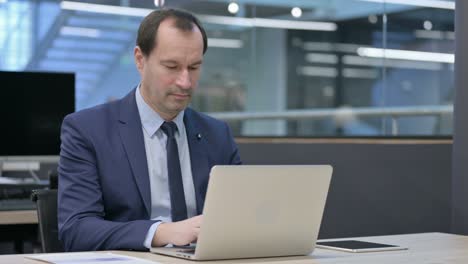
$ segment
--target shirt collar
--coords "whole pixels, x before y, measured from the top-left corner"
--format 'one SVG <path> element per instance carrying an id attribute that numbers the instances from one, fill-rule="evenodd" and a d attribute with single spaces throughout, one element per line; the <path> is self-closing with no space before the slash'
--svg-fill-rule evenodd
<path id="1" fill-rule="evenodd" d="M 161 126 L 165 120 L 146 103 L 143 98 L 140 91 L 141 83 L 136 90 L 136 102 L 143 128 L 149 134 L 147 135 L 153 136 Z M 180 134 L 184 129 L 183 119 L 185 110 L 183 110 L 172 120 L 177 126 L 179 133 Z"/>

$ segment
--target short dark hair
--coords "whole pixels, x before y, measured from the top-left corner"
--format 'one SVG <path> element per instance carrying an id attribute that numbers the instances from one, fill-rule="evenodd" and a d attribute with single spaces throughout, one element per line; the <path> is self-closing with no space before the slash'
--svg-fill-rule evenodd
<path id="1" fill-rule="evenodd" d="M 157 34 L 160 23 L 166 19 L 171 18 L 175 19 L 174 26 L 179 29 L 183 31 L 189 31 L 193 30 L 194 23 L 198 27 L 202 35 L 204 48 L 203 49 L 203 55 L 207 49 L 207 36 L 205 31 L 200 22 L 194 15 L 187 11 L 181 9 L 167 8 L 157 10 L 153 11 L 143 19 L 138 30 L 138 33 L 136 41 L 136 45 L 139 46 L 143 54 L 147 56 L 151 53 L 154 48 L 156 44 Z"/>

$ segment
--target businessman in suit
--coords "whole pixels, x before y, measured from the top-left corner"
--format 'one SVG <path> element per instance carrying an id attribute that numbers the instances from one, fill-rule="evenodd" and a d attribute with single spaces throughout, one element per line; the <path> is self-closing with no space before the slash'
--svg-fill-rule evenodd
<path id="1" fill-rule="evenodd" d="M 141 83 L 122 99 L 68 115 L 63 121 L 61 136 L 62 141 L 59 165 L 58 213 L 59 237 L 67 251 L 81 251 L 115 249 L 146 250 L 153 246 L 163 246 L 168 244 L 183 245 L 196 241 L 202 220 L 202 213 L 210 170 L 213 165 L 241 164 L 237 148 L 227 124 L 188 108 L 193 93 L 197 86 L 204 54 L 207 48 L 207 37 L 202 25 L 193 15 L 185 11 L 173 9 L 164 9 L 151 12 L 141 23 L 134 52 L 136 66 L 141 76 Z"/>

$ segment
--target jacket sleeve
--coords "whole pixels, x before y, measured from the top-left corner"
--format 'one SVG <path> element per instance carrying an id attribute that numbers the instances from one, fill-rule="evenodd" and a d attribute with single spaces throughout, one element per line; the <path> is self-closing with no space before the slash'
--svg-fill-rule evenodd
<path id="1" fill-rule="evenodd" d="M 72 114 L 64 119 L 61 132 L 61 148 L 59 166 L 58 211 L 58 219 L 59 237 L 66 251 L 86 251 L 120 249 L 147 250 L 144 246 L 144 239 L 150 227 L 156 221 L 146 220 L 137 220 L 125 222 L 115 222 L 104 219 L 106 215 L 102 197 L 102 193 L 95 150 L 90 136 Z"/>

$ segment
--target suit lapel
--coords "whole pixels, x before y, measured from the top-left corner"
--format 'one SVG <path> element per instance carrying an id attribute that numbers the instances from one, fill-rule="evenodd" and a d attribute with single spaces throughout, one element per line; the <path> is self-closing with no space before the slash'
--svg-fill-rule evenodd
<path id="1" fill-rule="evenodd" d="M 141 121 L 136 103 L 135 94 L 135 88 L 126 97 L 122 99 L 120 106 L 119 127 L 120 136 L 128 158 L 135 179 L 146 210 L 149 217 L 151 214 L 151 201 L 150 186 L 148 168 L 144 142 L 143 133 L 141 125 Z"/>
<path id="2" fill-rule="evenodd" d="M 186 130 L 189 148 L 192 174 L 195 190 L 197 209 L 198 214 L 202 214 L 206 192 L 210 167 L 209 169 L 208 153 L 206 153 L 207 147 L 207 137 L 198 125 L 195 114 L 190 108 L 186 108 L 184 115 L 184 123 Z"/>

